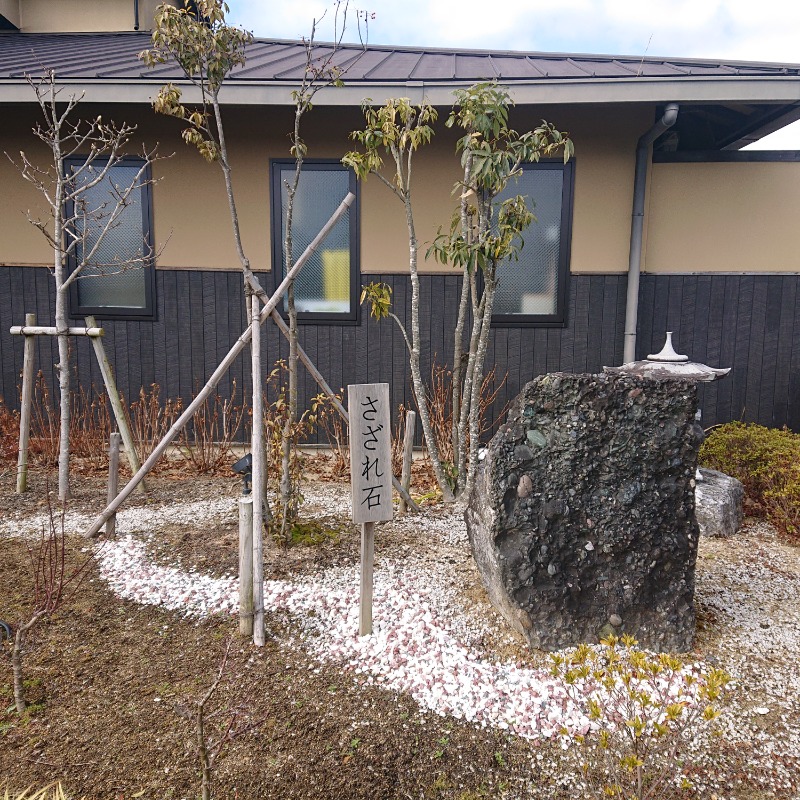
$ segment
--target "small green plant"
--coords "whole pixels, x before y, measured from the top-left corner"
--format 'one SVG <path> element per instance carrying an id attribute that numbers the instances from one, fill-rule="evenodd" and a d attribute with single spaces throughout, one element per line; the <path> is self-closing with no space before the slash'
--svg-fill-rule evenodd
<path id="1" fill-rule="evenodd" d="M 732 422 L 714 429 L 703 444 L 700 451 L 700 465 L 724 472 L 740 480 L 744 486 L 749 511 L 772 522 L 780 532 L 795 539 L 800 538 L 800 435 L 786 429 L 771 429 L 759 425 Z"/>
<path id="2" fill-rule="evenodd" d="M 599 647 L 581 645 L 569 653 L 552 655 L 552 674 L 563 681 L 570 701 L 587 710 L 585 723 L 577 728 L 561 730 L 562 735 L 582 746 L 577 753 L 581 773 L 593 797 L 631 800 L 669 800 L 692 788 L 686 774 L 689 746 L 704 729 L 720 716 L 719 707 L 731 678 L 725 671 L 713 667 L 702 671 L 669 654 L 655 654 L 638 649 L 636 640 L 627 635 L 619 639 L 614 636 L 602 640 Z"/>

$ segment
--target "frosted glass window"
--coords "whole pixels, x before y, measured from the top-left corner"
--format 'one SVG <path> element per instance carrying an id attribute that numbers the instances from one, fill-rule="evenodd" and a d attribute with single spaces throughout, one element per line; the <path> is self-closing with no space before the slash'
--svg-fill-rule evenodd
<path id="1" fill-rule="evenodd" d="M 498 267 L 499 284 L 495 300 L 494 315 L 502 320 L 509 317 L 541 317 L 548 321 L 556 321 L 562 311 L 559 307 L 563 293 L 561 285 L 567 275 L 568 205 L 565 201 L 565 193 L 570 190 L 567 171 L 560 165 L 547 164 L 528 164 L 516 181 L 512 180 L 500 196 L 500 201 L 521 194 L 536 218 L 523 234 L 524 244 L 516 261 L 512 259 Z"/>
<path id="2" fill-rule="evenodd" d="M 140 317 L 152 315 L 152 268 L 148 242 L 150 238 L 150 206 L 149 185 L 136 187 L 128 196 L 126 204 L 73 285 L 73 312 L 77 314 L 96 313 L 105 316 L 133 316 Z M 90 253 L 118 202 L 117 198 L 134 182 L 141 167 L 141 161 L 137 159 L 126 160 L 114 165 L 103 180 L 83 193 L 80 206 L 76 209 L 75 227 L 81 236 L 85 235 L 76 252 L 76 264 L 82 260 L 84 253 Z M 79 180 L 89 183 L 104 166 L 98 162 L 94 170 L 82 173 Z M 140 176 L 139 181 L 147 179 Z"/>
<path id="3" fill-rule="evenodd" d="M 354 315 L 355 305 L 353 297 L 356 287 L 355 210 L 352 206 L 335 226 L 295 279 L 295 303 L 300 315 L 340 319 Z M 293 238 L 292 257 L 297 260 L 326 223 L 353 186 L 353 177 L 350 171 L 335 162 L 307 162 L 304 166 L 294 201 L 292 230 Z M 288 197 L 287 181 L 291 181 L 294 174 L 294 162 L 273 162 L 273 202 L 278 191 L 280 198 L 280 220 L 276 220 L 273 213 L 273 231 L 280 231 L 280 238 L 273 242 L 274 262 L 280 264 L 280 278 L 286 274 L 286 262 L 283 250 Z"/>

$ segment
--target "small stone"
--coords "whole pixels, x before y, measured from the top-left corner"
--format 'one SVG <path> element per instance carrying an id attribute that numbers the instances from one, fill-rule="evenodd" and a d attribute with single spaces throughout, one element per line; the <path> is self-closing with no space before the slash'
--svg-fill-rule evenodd
<path id="1" fill-rule="evenodd" d="M 770 708 L 766 707 L 755 707 L 753 710 L 755 714 L 764 715 L 770 713 Z"/>
<path id="2" fill-rule="evenodd" d="M 546 440 L 545 436 L 538 430 L 534 429 L 529 429 L 527 432 L 526 438 L 531 445 L 538 447 L 544 447 Z"/>
<path id="3" fill-rule="evenodd" d="M 593 543 L 590 541 L 585 544 L 585 549 L 588 551 L 592 551 L 595 549 Z"/>
<path id="4" fill-rule="evenodd" d="M 612 614 L 609 618 L 609 623 L 616 628 L 619 628 L 622 624 L 622 618 L 617 614 Z"/>
<path id="5" fill-rule="evenodd" d="M 530 495 L 533 489 L 533 483 L 531 479 L 528 475 L 523 475 L 520 479 L 517 488 L 518 497 L 524 498 Z"/>

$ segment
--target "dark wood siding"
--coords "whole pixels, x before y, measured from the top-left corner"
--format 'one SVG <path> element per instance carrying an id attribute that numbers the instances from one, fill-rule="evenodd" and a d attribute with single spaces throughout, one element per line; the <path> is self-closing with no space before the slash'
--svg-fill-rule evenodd
<path id="1" fill-rule="evenodd" d="M 710 275 L 642 276 L 637 357 L 661 348 L 666 330 L 673 330 L 676 349 L 715 366 L 733 366 L 730 377 L 701 389 L 705 425 L 740 418 L 800 430 L 800 275 Z M 104 321 L 106 346 L 125 396 L 132 399 L 141 386 L 160 385 L 162 397 L 191 398 L 243 330 L 245 315 L 238 273 L 158 270 L 156 274 L 157 321 Z M 547 371 L 591 372 L 622 361 L 626 276 L 571 276 L 568 288 L 568 319 L 565 328 L 498 328 L 493 332 L 487 368 L 495 364 L 498 378 L 508 376 L 491 413 L 498 414 L 528 380 Z M 391 386 L 393 406 L 413 407 L 406 347 L 396 325 L 388 319 L 379 323 L 364 314 L 357 326 L 306 325 L 301 328 L 301 342 L 335 390 L 354 382 L 388 381 Z M 53 319 L 52 284 L 45 269 L 0 267 L 0 392 L 12 408 L 17 406 L 17 386 L 22 366 L 22 340 L 7 333 L 10 325 L 23 323 L 25 311 L 36 310 L 41 324 Z M 429 375 L 433 356 L 441 363 L 448 361 L 461 281 L 441 275 L 421 277 L 421 328 L 427 346 L 423 348 L 423 374 Z M 74 367 L 83 386 L 102 383 L 88 340 L 75 339 L 73 349 Z M 410 288 L 404 275 L 369 276 L 392 286 L 395 312 L 408 323 L 410 312 Z M 228 396 L 235 379 L 238 393 L 249 392 L 248 355 L 244 353 L 221 382 L 219 392 Z M 265 364 L 287 356 L 287 345 L 275 327 L 267 324 L 263 338 Z M 38 337 L 37 363 L 52 384 L 57 351 L 50 337 Z M 301 393 L 305 403 L 318 392 L 316 384 L 301 371 Z"/>

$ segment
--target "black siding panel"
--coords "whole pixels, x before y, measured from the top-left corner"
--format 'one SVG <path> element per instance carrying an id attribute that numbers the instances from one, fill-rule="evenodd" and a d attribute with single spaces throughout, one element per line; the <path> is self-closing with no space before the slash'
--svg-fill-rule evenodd
<path id="1" fill-rule="evenodd" d="M 741 417 L 770 425 L 800 426 L 800 275 L 647 275 L 641 276 L 637 353 L 641 357 L 663 345 L 665 330 L 674 330 L 676 349 L 714 366 L 733 366 L 730 376 L 702 390 L 704 426 Z M 186 403 L 197 386 L 204 383 L 247 325 L 239 273 L 157 270 L 157 320 L 153 322 L 105 322 L 105 344 L 125 397 L 133 400 L 142 385 L 159 384 L 162 398 L 181 396 Z M 593 371 L 622 361 L 626 278 L 620 275 L 572 275 L 568 289 L 568 325 L 563 328 L 496 328 L 490 338 L 486 372 L 494 366 L 499 380 L 508 373 L 507 383 L 490 413 L 489 424 L 527 381 L 546 371 Z M 335 390 L 354 382 L 390 381 L 393 413 L 400 404 L 413 409 L 407 350 L 394 320 L 374 321 L 363 309 L 359 325 L 301 325 L 301 343 Z M 52 281 L 46 269 L 2 267 L 0 277 L 0 394 L 15 408 L 23 351 L 21 337 L 10 337 L 9 326 L 23 323 L 25 311 L 35 310 L 42 325 L 53 319 Z M 423 338 L 423 377 L 428 381 L 433 353 L 438 363 L 449 367 L 461 280 L 454 276 L 421 276 L 421 330 Z M 410 283 L 404 275 L 378 275 L 369 277 L 392 285 L 395 314 L 410 328 Z M 101 381 L 88 340 L 74 341 L 79 380 L 87 388 Z M 288 345 L 272 323 L 264 324 L 262 337 L 265 374 L 278 357 L 287 357 Z M 235 378 L 238 392 L 250 392 L 249 353 L 246 349 L 220 384 L 220 393 L 227 397 Z M 52 337 L 37 337 L 37 363 L 53 388 L 57 350 Z M 314 381 L 301 370 L 301 403 L 305 404 L 319 391 Z"/>

